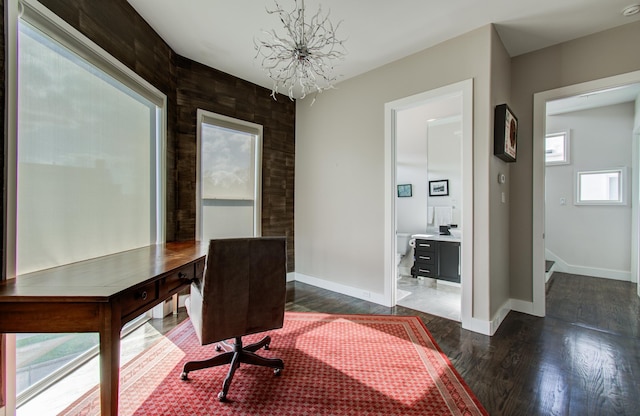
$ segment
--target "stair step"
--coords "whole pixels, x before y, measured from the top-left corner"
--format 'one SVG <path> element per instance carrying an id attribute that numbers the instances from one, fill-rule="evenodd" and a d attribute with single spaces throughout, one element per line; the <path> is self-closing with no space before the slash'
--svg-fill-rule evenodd
<path id="1" fill-rule="evenodd" d="M 546 260 L 545 263 L 545 272 L 548 273 L 551 269 L 555 263 L 556 262 L 552 261 Z"/>

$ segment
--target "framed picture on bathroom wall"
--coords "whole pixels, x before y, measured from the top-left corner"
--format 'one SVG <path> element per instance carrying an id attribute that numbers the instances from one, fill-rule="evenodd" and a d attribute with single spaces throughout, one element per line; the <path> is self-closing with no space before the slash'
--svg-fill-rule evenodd
<path id="1" fill-rule="evenodd" d="M 397 193 L 398 197 L 411 197 L 412 195 L 412 185 L 410 184 L 399 184 L 401 185 L 397 185 Z"/>
<path id="2" fill-rule="evenodd" d="M 435 180 L 433 181 L 429 181 L 429 196 L 449 196 L 449 180 Z"/>

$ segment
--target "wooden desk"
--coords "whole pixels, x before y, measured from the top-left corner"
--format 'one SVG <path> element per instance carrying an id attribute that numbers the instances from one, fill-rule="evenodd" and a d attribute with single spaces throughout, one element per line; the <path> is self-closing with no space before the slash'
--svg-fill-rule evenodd
<path id="1" fill-rule="evenodd" d="M 181 290 L 197 277 L 201 278 L 204 270 L 207 245 L 196 242 L 179 242 L 146 247 L 23 275 L 13 279 L 0 283 L 0 333 L 61 332 L 100 332 L 100 367 L 101 415 L 118 415 L 120 342 L 121 327 L 127 322 Z"/>

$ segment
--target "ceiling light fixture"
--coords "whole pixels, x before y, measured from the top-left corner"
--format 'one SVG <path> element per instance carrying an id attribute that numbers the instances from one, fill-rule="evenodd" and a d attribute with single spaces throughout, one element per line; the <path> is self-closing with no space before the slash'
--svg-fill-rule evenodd
<path id="1" fill-rule="evenodd" d="M 266 9 L 268 14 L 277 14 L 284 27 L 284 35 L 277 34 L 275 30 L 263 31 L 266 36 L 265 40 L 254 39 L 255 48 L 257 52 L 255 58 L 260 59 L 263 68 L 271 79 L 273 84 L 271 96 L 276 100 L 276 94 L 281 90 L 285 91 L 291 100 L 295 98 L 303 99 L 309 94 L 315 93 L 312 105 L 318 93 L 331 88 L 338 77 L 333 74 L 335 60 L 344 58 L 346 51 L 343 44 L 345 40 L 338 37 L 336 33 L 342 21 L 334 26 L 329 19 L 329 13 L 323 15 L 321 6 L 310 19 L 306 19 L 304 0 L 294 0 L 295 4 L 294 10 L 287 12 L 275 1 L 275 9 Z"/>
<path id="2" fill-rule="evenodd" d="M 628 6 L 625 8 L 624 8 L 622 12 L 623 16 L 631 16 L 637 14 L 639 11 L 640 13 L 640 5 L 636 4 Z"/>

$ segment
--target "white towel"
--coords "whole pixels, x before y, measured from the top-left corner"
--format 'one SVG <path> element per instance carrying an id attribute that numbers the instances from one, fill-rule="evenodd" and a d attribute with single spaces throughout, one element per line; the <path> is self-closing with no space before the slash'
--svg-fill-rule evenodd
<path id="1" fill-rule="evenodd" d="M 434 216 L 434 207 L 428 206 L 427 209 L 427 223 L 428 225 L 433 224 Z"/>
<path id="2" fill-rule="evenodd" d="M 452 223 L 452 206 L 441 206 L 439 207 L 434 207 L 434 219 L 433 221 L 435 226 L 448 225 Z"/>

